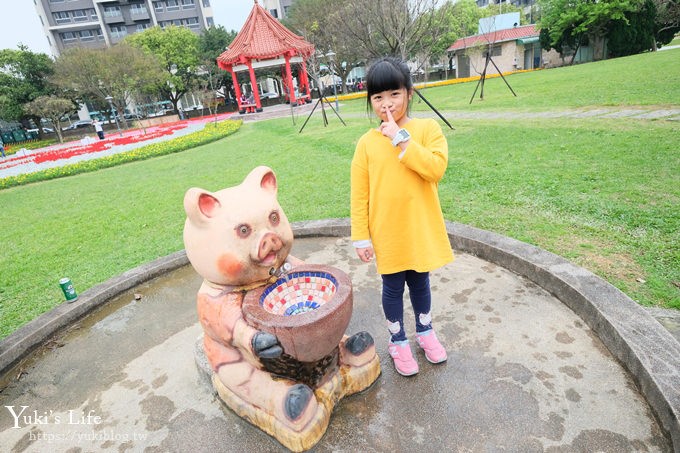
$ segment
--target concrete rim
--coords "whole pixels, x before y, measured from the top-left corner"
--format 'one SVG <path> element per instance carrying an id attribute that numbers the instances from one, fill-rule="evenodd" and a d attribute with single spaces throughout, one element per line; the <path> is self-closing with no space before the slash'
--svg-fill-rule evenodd
<path id="1" fill-rule="evenodd" d="M 645 310 L 619 290 L 590 272 L 552 253 L 508 237 L 454 222 L 447 222 L 446 227 L 453 248 L 495 264 L 526 278 L 551 293 L 567 306 L 593 330 L 614 357 L 619 360 L 630 374 L 659 420 L 662 427 L 670 436 L 675 451 L 680 451 L 680 343 Z M 182 250 L 132 269 L 84 292 L 73 303 L 63 303 L 20 328 L 0 342 L 0 373 L 4 374 L 57 332 L 72 324 L 120 293 L 163 274 L 188 264 L 186 253 Z M 295 238 L 314 237 L 345 237 L 350 235 L 350 221 L 346 218 L 305 221 L 292 223 Z"/>

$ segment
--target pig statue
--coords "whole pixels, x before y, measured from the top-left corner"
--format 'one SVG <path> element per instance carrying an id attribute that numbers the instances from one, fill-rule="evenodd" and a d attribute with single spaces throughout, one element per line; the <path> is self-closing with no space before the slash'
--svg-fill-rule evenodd
<path id="1" fill-rule="evenodd" d="M 293 240 L 291 227 L 277 199 L 277 180 L 273 171 L 266 167 L 258 167 L 251 171 L 240 185 L 215 192 L 192 188 L 185 193 L 184 206 L 187 216 L 184 231 L 184 241 L 187 255 L 193 267 L 204 279 L 197 296 L 197 311 L 203 330 L 203 348 L 212 372 L 212 383 L 223 402 L 237 414 L 271 435 L 291 451 L 304 451 L 314 446 L 325 433 L 334 406 L 343 397 L 364 390 L 376 380 L 380 373 L 380 366 L 371 335 L 364 332 L 342 337 L 333 354 L 324 359 L 325 375 L 313 382 L 291 376 L 284 376 L 268 370 L 264 364 L 287 354 L 276 335 L 260 330 L 249 323 L 243 312 L 243 302 L 248 292 L 271 285 L 288 267 L 305 266 L 303 262 L 289 255 Z"/>

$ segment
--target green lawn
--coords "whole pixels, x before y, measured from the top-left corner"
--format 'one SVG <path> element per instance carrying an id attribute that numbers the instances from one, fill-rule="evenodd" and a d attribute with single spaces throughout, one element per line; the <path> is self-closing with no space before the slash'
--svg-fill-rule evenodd
<path id="1" fill-rule="evenodd" d="M 516 119 L 455 121 L 455 131 L 446 130 L 450 151 L 449 168 L 439 190 L 446 218 L 520 239 L 559 254 L 600 275 L 644 305 L 680 308 L 680 150 L 678 144 L 680 122 L 659 120 L 561 118 L 528 120 Z M 3 235 L 0 241 L 0 338 L 63 301 L 58 279 L 69 276 L 79 292 L 133 267 L 181 249 L 184 214 L 182 206 L 183 193 L 192 185 L 215 190 L 238 183 L 257 164 L 275 168 L 280 182 L 279 198 L 291 221 L 349 216 L 349 164 L 357 138 L 374 123 L 364 117 L 365 100 L 344 103 L 341 114 L 349 126 L 343 127 L 332 113 L 325 128 L 319 115 L 312 118 L 301 135 L 297 133 L 306 116 L 299 116 L 294 126 L 290 117 L 265 122 L 244 124 L 239 132 L 222 140 L 183 152 L 75 176 L 1 190 Z M 659 106 L 680 109 L 680 49 L 577 66 L 515 75 L 508 78 L 519 97 L 514 98 L 500 79 L 488 79 L 484 99 L 468 103 L 476 82 L 423 90 L 423 95 L 445 111 L 534 111 L 611 106 Z M 423 103 L 413 103 L 415 112 L 428 108 Z"/>

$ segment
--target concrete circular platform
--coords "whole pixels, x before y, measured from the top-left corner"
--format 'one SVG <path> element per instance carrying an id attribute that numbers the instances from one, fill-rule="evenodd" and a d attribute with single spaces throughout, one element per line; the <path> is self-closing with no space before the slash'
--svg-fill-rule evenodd
<path id="1" fill-rule="evenodd" d="M 420 374 L 406 379 L 395 372 L 386 351 L 388 340 L 380 305 L 380 282 L 373 265 L 362 264 L 353 254 L 346 219 L 296 223 L 294 254 L 308 262 L 331 265 L 346 271 L 353 280 L 355 306 L 348 333 L 367 329 L 374 337 L 384 373 L 369 390 L 339 402 L 326 434 L 312 451 L 678 451 L 680 345 L 656 320 L 619 292 L 590 273 L 544 251 L 498 235 L 455 224 L 448 225 L 457 260 L 432 274 L 434 324 L 449 352 L 449 362 L 431 366 L 419 352 Z M 194 346 L 202 331 L 196 320 L 195 297 L 200 281 L 182 252 L 131 271 L 83 294 L 76 303 L 62 305 L 0 342 L 0 369 L 5 370 L 0 395 L 0 445 L 8 451 L 286 451 L 277 442 L 221 405 L 194 363 Z M 409 307 L 406 312 L 407 332 L 413 334 L 413 315 Z"/>

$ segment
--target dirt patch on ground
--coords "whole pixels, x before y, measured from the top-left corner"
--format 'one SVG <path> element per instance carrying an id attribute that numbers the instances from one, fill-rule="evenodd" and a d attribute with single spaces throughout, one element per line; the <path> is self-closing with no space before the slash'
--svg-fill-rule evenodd
<path id="1" fill-rule="evenodd" d="M 585 253 L 576 261 L 580 266 L 588 268 L 600 275 L 604 275 L 609 280 L 615 279 L 624 281 L 637 291 L 645 281 L 645 273 L 641 266 L 637 263 L 628 255 L 619 253 L 603 255 L 593 251 Z"/>
<path id="2" fill-rule="evenodd" d="M 565 238 L 560 238 L 560 244 L 555 247 L 557 254 L 564 256 L 574 263 L 600 276 L 609 282 L 624 281 L 629 291 L 639 291 L 646 280 L 646 274 L 641 265 L 636 262 L 630 254 L 618 252 L 611 252 L 614 244 L 599 241 L 593 238 L 587 238 L 573 236 Z"/>

